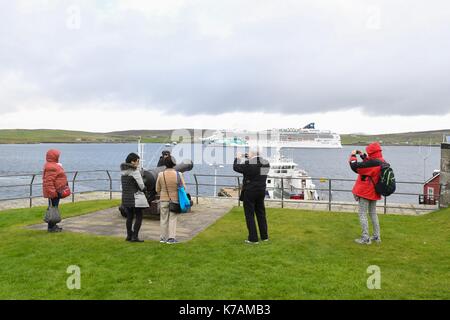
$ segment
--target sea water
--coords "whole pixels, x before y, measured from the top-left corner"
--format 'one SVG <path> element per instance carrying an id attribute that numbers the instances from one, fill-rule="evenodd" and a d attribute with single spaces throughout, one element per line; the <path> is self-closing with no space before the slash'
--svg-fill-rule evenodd
<path id="1" fill-rule="evenodd" d="M 10 177 L 1 177 L 6 175 L 25 174 L 37 174 L 41 172 L 44 165 L 46 151 L 54 147 L 62 152 L 60 160 L 68 174 L 69 181 L 73 179 L 76 171 L 80 171 L 76 177 L 76 192 L 83 192 L 98 189 L 109 190 L 109 178 L 104 170 L 109 170 L 113 180 L 113 190 L 120 191 L 120 165 L 130 152 L 138 152 L 137 144 L 14 144 L 12 145 L 0 145 L 0 199 L 25 196 L 29 195 L 29 187 L 1 187 L 14 184 L 29 184 L 32 176 Z M 299 169 L 304 169 L 311 177 L 316 178 L 313 182 L 318 189 L 328 189 L 328 179 L 352 179 L 348 182 L 332 180 L 332 189 L 351 190 L 356 174 L 349 168 L 348 159 L 352 149 L 364 150 L 363 146 L 345 146 L 341 149 L 283 149 L 282 153 L 296 162 Z M 185 173 L 186 181 L 190 184 L 195 184 L 194 174 L 219 175 L 238 175 L 231 169 L 236 152 L 245 152 L 244 148 L 216 147 L 208 147 L 198 144 L 167 147 L 163 144 L 144 144 L 144 167 L 147 169 L 155 167 L 163 150 L 171 149 L 179 161 L 186 158 L 194 160 L 194 167 L 192 171 Z M 440 149 L 436 147 L 392 146 L 383 146 L 383 157 L 392 165 L 398 182 L 422 182 L 432 176 L 433 171 L 440 167 Z M 224 185 L 236 185 L 236 178 L 218 178 L 198 176 L 197 179 L 200 184 L 217 184 L 216 192 Z M 398 184 L 397 193 L 422 193 L 422 185 Z M 418 203 L 418 195 L 397 195 L 389 198 L 390 202 Z M 332 191 L 333 200 L 351 200 L 352 196 L 350 192 Z M 213 196 L 214 186 L 199 186 L 200 194 Z M 34 194 L 40 194 L 42 178 L 39 174 L 35 179 Z M 269 158 L 275 153 L 275 149 L 263 149 L 263 154 Z M 322 199 L 328 199 L 328 191 L 318 191 Z M 189 185 L 190 193 L 195 195 L 195 185 Z M 83 180 L 100 179 L 103 180 L 83 182 Z"/>

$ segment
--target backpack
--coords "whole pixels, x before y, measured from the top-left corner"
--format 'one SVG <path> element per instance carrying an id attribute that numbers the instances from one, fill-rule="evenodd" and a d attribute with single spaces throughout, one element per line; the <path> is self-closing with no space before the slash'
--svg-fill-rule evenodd
<path id="1" fill-rule="evenodd" d="M 380 171 L 379 180 L 377 184 L 375 184 L 375 189 L 377 193 L 381 195 L 386 197 L 389 196 L 395 192 L 396 188 L 396 184 L 394 172 L 389 163 L 380 161 L 381 170 Z"/>

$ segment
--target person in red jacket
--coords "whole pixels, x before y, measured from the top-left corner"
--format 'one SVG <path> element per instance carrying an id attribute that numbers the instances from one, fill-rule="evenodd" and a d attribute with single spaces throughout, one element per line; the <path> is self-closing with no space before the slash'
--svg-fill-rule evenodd
<path id="1" fill-rule="evenodd" d="M 61 152 L 54 149 L 52 149 L 47 152 L 46 157 L 46 162 L 43 171 L 43 196 L 48 199 L 48 204 L 58 208 L 61 196 L 60 195 L 61 190 L 68 184 L 67 178 L 64 170 L 62 166 L 59 162 Z M 55 224 L 49 223 L 48 226 L 48 232 L 59 232 L 63 229 Z"/>
<path id="2" fill-rule="evenodd" d="M 381 200 L 381 196 L 376 192 L 375 187 L 379 179 L 381 168 L 380 161 L 385 162 L 383 158 L 381 146 L 378 142 L 370 143 L 366 148 L 366 154 L 358 150 L 353 150 L 349 160 L 350 166 L 353 171 L 358 174 L 358 176 L 352 191 L 356 201 L 359 201 L 359 217 L 362 229 L 362 236 L 354 241 L 360 244 L 369 244 L 373 241 L 379 243 L 381 242 L 380 233 L 380 228 L 376 210 L 376 206 L 377 200 Z M 373 226 L 373 236 L 369 237 L 369 231 L 367 213 L 370 215 Z M 362 161 L 358 162 L 357 155 L 359 155 Z"/>

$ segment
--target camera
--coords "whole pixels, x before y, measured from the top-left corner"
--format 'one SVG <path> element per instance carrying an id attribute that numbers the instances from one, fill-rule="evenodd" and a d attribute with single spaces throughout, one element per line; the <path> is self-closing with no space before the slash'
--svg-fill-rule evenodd
<path id="1" fill-rule="evenodd" d="M 245 153 L 244 156 L 244 158 L 248 159 L 249 158 L 249 154 L 247 153 Z"/>

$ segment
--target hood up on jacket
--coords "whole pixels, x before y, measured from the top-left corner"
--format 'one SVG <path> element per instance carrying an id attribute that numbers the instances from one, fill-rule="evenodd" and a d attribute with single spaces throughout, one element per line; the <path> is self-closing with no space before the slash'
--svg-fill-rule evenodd
<path id="1" fill-rule="evenodd" d="M 373 142 L 366 147 L 366 151 L 369 157 L 370 158 L 375 159 L 379 159 L 383 158 L 382 151 L 380 144 L 377 142 Z"/>
<path id="2" fill-rule="evenodd" d="M 55 149 L 52 149 L 48 151 L 46 155 L 46 160 L 47 162 L 51 162 L 58 163 L 59 162 L 59 158 L 61 153 L 60 151 Z"/>

